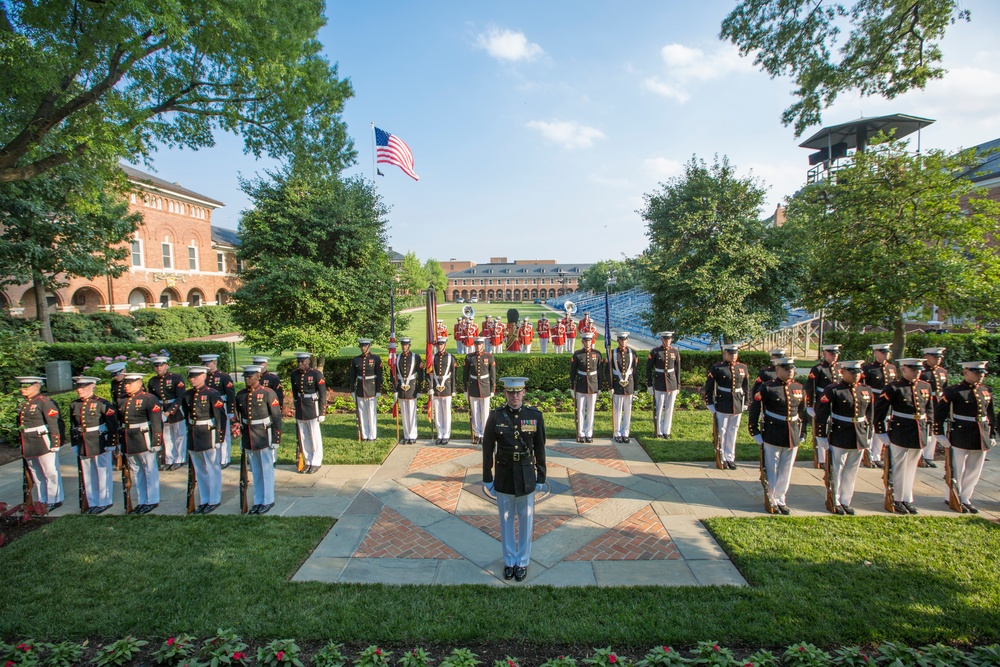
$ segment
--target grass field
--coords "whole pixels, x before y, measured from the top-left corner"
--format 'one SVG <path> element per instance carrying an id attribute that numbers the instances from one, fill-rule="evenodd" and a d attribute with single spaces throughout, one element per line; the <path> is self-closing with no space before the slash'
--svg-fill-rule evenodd
<path id="1" fill-rule="evenodd" d="M 515 640 L 526 645 L 561 643 L 643 649 L 662 644 L 685 645 L 709 638 L 731 646 L 776 646 L 804 640 L 822 645 L 892 640 L 918 644 L 934 642 L 991 642 L 1000 638 L 1000 573 L 995 558 L 1000 549 L 1000 527 L 982 519 L 910 517 L 712 519 L 706 522 L 750 584 L 750 588 L 512 588 L 352 585 L 289 582 L 290 577 L 332 524 L 322 518 L 150 517 L 64 517 L 0 550 L 0 636 L 42 639 L 117 638 L 132 634 L 154 639 L 185 631 L 203 637 L 231 627 L 248 639 L 285 637 L 359 642 L 466 643 Z"/>

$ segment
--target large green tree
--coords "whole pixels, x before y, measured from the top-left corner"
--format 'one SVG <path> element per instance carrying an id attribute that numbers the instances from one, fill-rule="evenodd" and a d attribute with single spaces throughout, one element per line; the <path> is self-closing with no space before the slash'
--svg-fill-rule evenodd
<path id="1" fill-rule="evenodd" d="M 377 199 L 371 185 L 358 178 L 346 180 L 288 168 L 242 184 L 254 205 L 241 217 L 239 258 L 247 263 L 241 278 L 243 285 L 234 293 L 233 318 L 251 347 L 259 349 L 306 349 L 320 357 L 320 362 L 343 346 L 353 345 L 358 336 L 386 340 L 389 329 L 389 293 L 396 272 L 386 253 L 386 209 Z"/>
<path id="2" fill-rule="evenodd" d="M 443 295 L 447 287 L 447 276 L 439 262 L 429 258 L 424 263 L 423 268 L 425 276 L 427 280 L 427 284 L 434 286 L 437 293 Z"/>
<path id="3" fill-rule="evenodd" d="M 337 70 L 321 56 L 317 32 L 324 23 L 323 0 L 43 0 L 0 2 L 0 182 L 26 181 L 64 163 L 111 165 L 118 159 L 145 160 L 157 146 L 181 146 L 195 149 L 213 145 L 213 130 L 221 129 L 242 135 L 247 153 L 282 157 L 292 154 L 322 169 L 336 172 L 352 158 L 351 145 L 339 116 L 344 101 L 352 94 L 349 82 L 338 79 Z"/>
<path id="4" fill-rule="evenodd" d="M 828 0 L 742 0 L 722 22 L 720 37 L 737 45 L 743 56 L 752 55 L 756 64 L 773 77 L 791 76 L 797 87 L 794 94 L 798 99 L 782 115 L 783 124 L 793 125 L 797 137 L 810 125 L 821 123 L 821 111 L 831 105 L 839 94 L 852 90 L 864 95 L 879 95 L 891 99 L 914 88 L 922 89 L 928 81 L 943 76 L 942 54 L 938 44 L 949 26 L 959 20 L 969 21 L 970 13 L 958 0 L 855 0 L 851 3 Z"/>
<path id="5" fill-rule="evenodd" d="M 982 159 L 972 150 L 950 155 L 936 149 L 912 155 L 905 142 L 878 137 L 865 152 L 856 153 L 850 165 L 836 172 L 836 179 L 809 185 L 790 199 L 785 229 L 801 242 L 796 246 L 806 267 L 802 299 L 807 308 L 825 308 L 830 317 L 856 327 L 872 325 L 888 327 L 894 332 L 893 349 L 898 356 L 905 347 L 904 316 L 934 304 L 945 309 L 950 315 L 995 318 L 1000 314 L 1000 260 L 995 243 L 1000 233 L 1000 205 L 966 178 L 975 172 Z"/>
<path id="6" fill-rule="evenodd" d="M 428 279 L 426 273 L 415 252 L 409 251 L 404 256 L 399 268 L 398 273 L 399 279 L 397 287 L 401 292 L 411 295 L 419 295 L 422 290 L 426 290 L 428 285 Z"/>
<path id="7" fill-rule="evenodd" d="M 687 335 L 707 334 L 730 342 L 757 336 L 774 327 L 784 318 L 786 300 L 795 292 L 789 266 L 781 258 L 784 233 L 770 228 L 758 217 L 766 195 L 762 185 L 752 176 L 740 177 L 727 158 L 716 158 L 712 166 L 694 157 L 684 166 L 684 173 L 662 185 L 659 192 L 645 195 L 646 206 L 641 212 L 647 223 L 649 241 L 642 281 L 651 296 L 651 309 L 646 318 L 652 329 L 671 329 Z"/>
<path id="8" fill-rule="evenodd" d="M 34 286 L 35 302 L 43 340 L 53 342 L 45 293 L 65 286 L 69 277 L 85 277 L 91 280 L 100 275 L 119 276 L 127 270 L 126 260 L 131 252 L 128 242 L 142 221 L 141 214 L 129 213 L 124 176 L 119 170 L 117 180 L 103 179 L 104 170 L 89 172 L 67 166 L 49 171 L 44 176 L 28 181 L 0 183 L 0 285 L 30 283 Z"/>
<path id="9" fill-rule="evenodd" d="M 609 277 L 613 274 L 616 282 L 610 288 L 610 293 L 614 293 L 626 291 L 641 285 L 642 257 L 638 258 L 624 258 L 620 260 L 602 260 L 590 266 L 580 277 L 579 289 L 597 292 L 605 291 Z"/>

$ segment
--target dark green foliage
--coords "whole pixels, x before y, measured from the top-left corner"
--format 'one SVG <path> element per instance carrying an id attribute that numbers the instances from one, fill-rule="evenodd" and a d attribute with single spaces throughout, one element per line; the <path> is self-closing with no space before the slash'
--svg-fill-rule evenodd
<path id="1" fill-rule="evenodd" d="M 178 317 L 186 330 L 186 334 L 183 338 L 190 338 L 206 336 L 210 334 L 210 328 L 203 313 L 201 308 L 195 308 L 180 306 L 166 309 L 166 312 L 172 313 Z"/>
<path id="2" fill-rule="evenodd" d="M 138 338 L 148 341 L 176 341 L 189 337 L 189 332 L 181 315 L 177 314 L 180 308 L 159 309 L 155 308 L 144 308 L 134 312 L 132 316 Z"/>
<path id="3" fill-rule="evenodd" d="M 961 362 L 985 360 L 990 362 L 991 371 L 1000 368 L 1000 335 L 986 333 L 981 331 L 968 334 L 939 334 L 911 333 L 907 335 L 904 353 L 901 357 L 922 358 L 921 348 L 930 347 L 947 347 L 942 364 L 951 372 L 961 374 Z M 891 332 L 861 333 L 842 331 L 830 331 L 825 334 L 824 341 L 828 343 L 839 343 L 843 345 L 840 359 L 872 359 L 870 344 L 891 342 Z"/>
<path id="4" fill-rule="evenodd" d="M 94 361 L 99 357 L 111 357 L 159 354 L 164 348 L 169 352 L 172 366 L 201 364 L 198 354 L 219 354 L 219 368 L 228 371 L 232 369 L 230 344 L 223 342 L 203 341 L 201 342 L 144 342 L 101 344 L 79 343 L 58 343 L 41 346 L 42 364 L 49 361 L 66 360 L 71 362 L 74 374 L 82 373 L 84 367 L 95 367 L 88 371 L 103 376 L 96 369 L 103 369 L 104 363 Z"/>
<path id="5" fill-rule="evenodd" d="M 238 330 L 232 319 L 231 307 L 228 305 L 219 305 L 217 306 L 202 306 L 197 309 L 203 316 L 209 327 L 209 334 L 213 335 L 220 334 L 231 333 Z"/>

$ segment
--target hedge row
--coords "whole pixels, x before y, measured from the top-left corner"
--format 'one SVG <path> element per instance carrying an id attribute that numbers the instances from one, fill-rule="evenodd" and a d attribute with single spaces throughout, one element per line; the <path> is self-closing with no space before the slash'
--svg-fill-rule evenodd
<path id="1" fill-rule="evenodd" d="M 158 355 L 165 351 L 169 354 L 172 366 L 197 365 L 201 363 L 199 354 L 219 354 L 219 367 L 223 370 L 231 370 L 233 366 L 230 343 L 214 341 L 194 342 L 147 343 L 142 342 L 103 344 L 79 343 L 56 343 L 42 346 L 42 372 L 46 362 L 61 360 L 70 361 L 74 375 L 84 373 L 104 378 L 110 377 L 103 369 L 109 363 L 116 361 L 126 361 L 130 372 L 152 372 L 149 357 Z"/>
<path id="2" fill-rule="evenodd" d="M 53 337 L 57 342 L 72 343 L 132 342 L 141 339 L 155 341 L 171 341 L 217 334 L 230 333 L 236 329 L 228 306 L 207 306 L 196 308 L 179 306 L 163 309 L 152 308 L 136 310 L 129 315 L 101 312 L 84 314 L 70 313 L 53 313 L 50 318 Z"/>
<path id="3" fill-rule="evenodd" d="M 943 364 L 951 372 L 961 374 L 961 362 L 986 360 L 990 362 L 991 371 L 996 372 L 1000 367 L 1000 335 L 975 332 L 967 334 L 936 334 L 918 333 L 908 334 L 906 338 L 903 357 L 922 358 L 921 348 L 930 347 L 946 347 Z M 872 359 L 870 344 L 892 343 L 892 332 L 860 333 L 841 331 L 832 331 L 825 334 L 825 342 L 830 344 L 837 343 L 842 344 L 841 359 Z"/>

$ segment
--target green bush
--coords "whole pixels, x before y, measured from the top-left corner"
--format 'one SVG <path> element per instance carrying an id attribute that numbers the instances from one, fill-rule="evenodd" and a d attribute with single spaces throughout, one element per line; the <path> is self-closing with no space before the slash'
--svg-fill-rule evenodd
<path id="1" fill-rule="evenodd" d="M 961 373 L 961 362 L 985 360 L 990 362 L 990 369 L 995 372 L 1000 366 L 1000 336 L 979 331 L 966 334 L 937 334 L 915 333 L 907 335 L 903 357 L 922 358 L 921 349 L 927 347 L 943 347 L 947 348 L 942 364 L 952 373 Z M 825 342 L 829 344 L 838 343 L 842 344 L 841 359 L 872 359 L 872 354 L 869 345 L 879 343 L 892 343 L 892 336 L 891 332 L 869 333 L 861 333 L 842 331 L 833 331 L 825 334 Z"/>
<path id="2" fill-rule="evenodd" d="M 18 389 L 14 377 L 22 375 L 33 375 L 39 373 L 42 366 L 42 359 L 40 355 L 41 343 L 38 337 L 38 323 L 4 315 L 0 317 L 0 393 L 10 392 Z"/>
<path id="3" fill-rule="evenodd" d="M 62 313 L 58 312 L 50 314 L 50 324 L 54 341 L 62 342 L 100 342 L 100 332 L 94 322 L 85 315 L 74 313 Z"/>
<path id="4" fill-rule="evenodd" d="M 182 321 L 187 332 L 184 338 L 200 337 L 209 335 L 210 329 L 201 308 L 196 308 L 181 306 L 166 309 L 166 311 L 175 315 Z"/>
<path id="5" fill-rule="evenodd" d="M 209 334 L 213 335 L 231 333 L 238 330 L 232 319 L 231 308 L 228 304 L 219 306 L 203 306 L 197 309 L 204 317 L 209 327 Z"/>
<path id="6" fill-rule="evenodd" d="M 181 316 L 177 314 L 178 308 L 159 309 L 155 308 L 145 308 L 134 311 L 132 315 L 136 332 L 140 339 L 148 341 L 177 341 L 189 337 L 187 326 Z"/>
<path id="7" fill-rule="evenodd" d="M 98 342 L 132 342 L 136 341 L 135 323 L 131 316 L 108 312 L 95 312 L 87 315 L 97 328 L 100 335 Z"/>
<path id="8" fill-rule="evenodd" d="M 229 343 L 212 341 L 201 342 L 146 342 L 99 344 L 81 343 L 57 343 L 50 345 L 41 346 L 41 364 L 51 361 L 62 360 L 70 361 L 74 374 L 86 373 L 104 378 L 109 377 L 104 370 L 105 365 L 114 361 L 129 361 L 128 371 L 153 373 L 152 369 L 148 362 L 148 357 L 160 354 L 165 350 L 170 354 L 171 366 L 196 365 L 201 364 L 198 354 L 219 354 L 219 369 L 228 371 L 232 368 L 231 349 Z"/>

